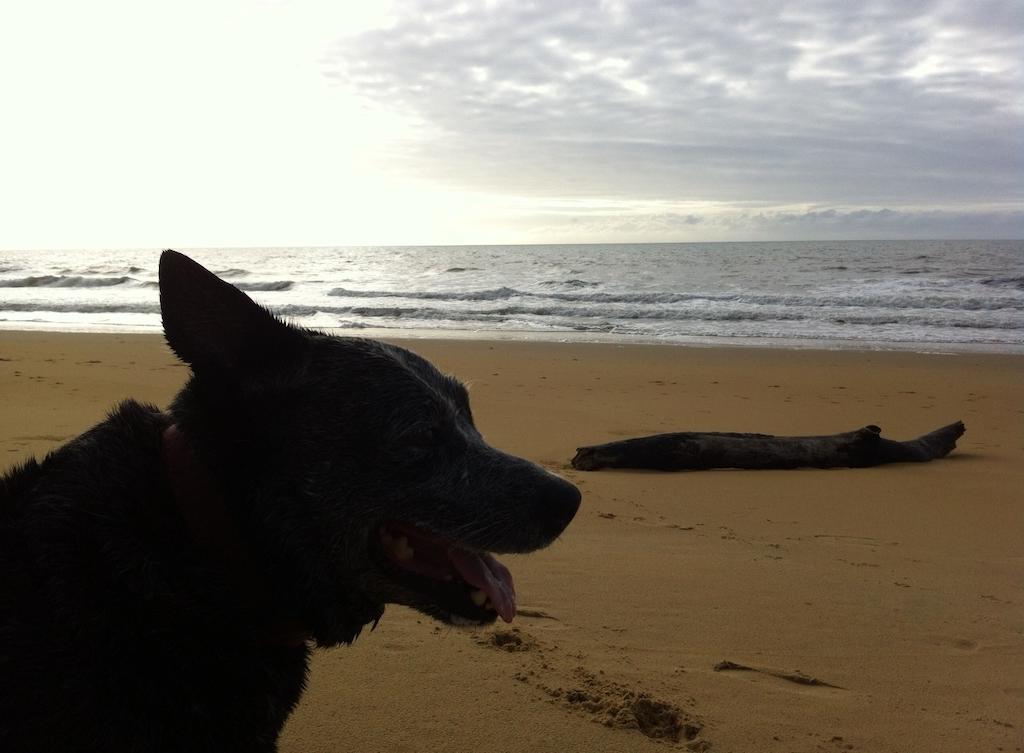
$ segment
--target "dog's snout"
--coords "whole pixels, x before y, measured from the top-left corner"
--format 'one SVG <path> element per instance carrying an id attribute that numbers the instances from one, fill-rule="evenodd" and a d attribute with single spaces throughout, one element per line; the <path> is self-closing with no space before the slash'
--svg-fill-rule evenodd
<path id="1" fill-rule="evenodd" d="M 531 461 L 482 445 L 475 457 L 480 463 L 481 472 L 468 475 L 476 487 L 471 493 L 472 499 L 489 499 L 496 512 L 503 511 L 501 516 L 512 515 L 516 523 L 505 530 L 499 540 L 488 541 L 484 546 L 492 551 L 507 553 L 513 552 L 524 553 L 547 546 L 560 535 L 574 518 L 581 504 L 581 493 L 575 485 Z"/>
<path id="2" fill-rule="evenodd" d="M 581 500 L 581 493 L 575 485 L 558 476 L 549 474 L 540 496 L 540 501 L 543 506 L 544 513 L 548 518 L 552 535 L 558 535 L 568 526 L 578 510 Z"/>

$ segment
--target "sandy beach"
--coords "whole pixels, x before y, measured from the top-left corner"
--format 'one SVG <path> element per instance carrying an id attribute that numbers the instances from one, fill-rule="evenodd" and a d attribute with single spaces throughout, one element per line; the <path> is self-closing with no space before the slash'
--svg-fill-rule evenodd
<path id="1" fill-rule="evenodd" d="M 285 729 L 281 751 L 499 752 L 708 750 L 735 753 L 826 751 L 958 753 L 1024 751 L 1024 356 L 421 340 L 403 343 L 469 383 L 477 424 L 490 442 L 566 476 L 583 490 L 583 507 L 562 539 L 534 555 L 503 558 L 515 574 L 521 612 L 513 623 L 477 631 L 449 628 L 401 607 L 389 607 L 379 627 L 349 647 L 316 653 L 306 695 Z M 165 406 L 188 374 L 156 335 L 2 332 L 0 336 L 0 454 L 3 469 L 30 455 L 39 456 L 98 421 L 120 399 L 131 397 Z M 666 431 L 751 431 L 779 434 L 828 434 L 878 423 L 887 437 L 906 440 L 958 419 L 968 427 L 954 454 L 938 462 L 855 470 L 721 471 L 670 474 L 634 471 L 579 472 L 567 464 L 577 446 Z"/>

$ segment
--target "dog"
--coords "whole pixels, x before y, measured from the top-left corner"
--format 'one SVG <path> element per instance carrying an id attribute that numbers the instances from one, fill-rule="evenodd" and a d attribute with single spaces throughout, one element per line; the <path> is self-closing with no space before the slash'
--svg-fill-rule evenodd
<path id="1" fill-rule="evenodd" d="M 407 605 L 448 624 L 483 625 L 516 615 L 512 575 L 493 555 L 534 551 L 555 541 L 576 514 L 581 495 L 574 485 L 536 465 L 488 446 L 475 426 L 465 386 L 408 350 L 374 340 L 334 336 L 289 325 L 184 255 L 166 250 L 160 257 L 159 286 L 164 335 L 172 351 L 191 368 L 191 376 L 166 411 L 132 401 L 123 402 L 102 422 L 39 461 L 29 460 L 0 478 L 0 750 L 9 753 L 48 751 L 275 751 L 283 724 L 303 692 L 311 648 L 351 643 L 368 624 L 375 627 L 388 603 Z"/>

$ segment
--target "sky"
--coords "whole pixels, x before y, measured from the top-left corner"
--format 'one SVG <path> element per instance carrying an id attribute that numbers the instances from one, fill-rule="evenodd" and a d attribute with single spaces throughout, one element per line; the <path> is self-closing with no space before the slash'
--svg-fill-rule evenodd
<path id="1" fill-rule="evenodd" d="M 1024 237 L 1024 8 L 1018 0 L 817 0 L 758 2 L 716 0 L 401 2 L 329 0 L 23 1 L 0 5 L 0 248 L 72 248 L 733 241 L 754 240 Z"/>

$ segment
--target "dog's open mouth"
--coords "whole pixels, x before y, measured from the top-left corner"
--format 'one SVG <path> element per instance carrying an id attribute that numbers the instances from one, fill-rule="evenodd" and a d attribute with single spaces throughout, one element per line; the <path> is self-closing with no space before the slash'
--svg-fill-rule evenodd
<path id="1" fill-rule="evenodd" d="M 381 549 L 395 578 L 408 587 L 430 598 L 449 622 L 477 624 L 491 622 L 497 614 L 510 623 L 516 614 L 515 594 L 511 572 L 489 553 L 470 550 L 445 537 L 426 532 L 408 523 L 393 522 L 381 526 L 378 532 Z"/>

